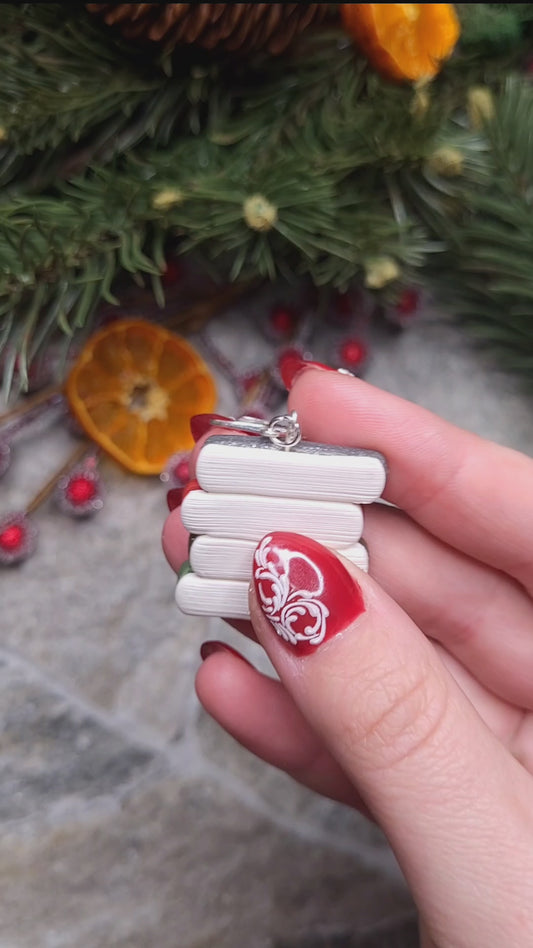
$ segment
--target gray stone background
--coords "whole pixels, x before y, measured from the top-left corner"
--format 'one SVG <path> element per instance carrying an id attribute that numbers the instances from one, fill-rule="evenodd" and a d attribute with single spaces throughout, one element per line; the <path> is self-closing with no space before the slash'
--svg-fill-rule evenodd
<path id="1" fill-rule="evenodd" d="M 161 553 L 160 534 L 166 513 L 165 488 L 158 479 L 135 478 L 108 462 L 103 466 L 107 490 L 105 510 L 90 522 L 74 522 L 47 506 L 36 515 L 41 537 L 37 554 L 21 567 L 0 573 L 0 948 L 294 948 L 298 946 L 413 945 L 412 906 L 396 865 L 381 835 L 361 817 L 303 790 L 282 774 L 253 759 L 222 732 L 201 710 L 192 688 L 202 640 L 221 636 L 266 668 L 260 650 L 218 621 L 181 617 L 174 606 L 174 578 Z M 511 378 L 498 374 L 455 327 L 429 319 L 397 336 L 375 328 L 368 380 L 430 408 L 451 421 L 498 442 L 533 454 L 532 404 Z M 72 438 L 59 423 L 44 434 L 19 442 L 12 466 L 0 485 L 0 512 L 21 507 L 72 450 Z M 211 331 L 228 354 L 237 347 L 243 364 L 257 360 L 265 345 L 242 312 L 232 311 L 214 323 Z M 232 412 L 236 408 L 231 386 L 220 376 L 220 409 Z M 322 340 L 313 355 L 328 356 Z"/>

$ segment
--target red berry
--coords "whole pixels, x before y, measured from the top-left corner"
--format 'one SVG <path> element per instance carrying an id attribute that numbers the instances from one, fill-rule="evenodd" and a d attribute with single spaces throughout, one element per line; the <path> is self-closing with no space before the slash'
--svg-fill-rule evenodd
<path id="1" fill-rule="evenodd" d="M 175 480 L 184 484 L 189 480 L 189 464 L 188 460 L 184 459 L 179 462 L 174 469 L 174 476 Z"/>
<path id="2" fill-rule="evenodd" d="M 172 286 L 176 284 L 181 280 L 183 273 L 183 269 L 182 264 L 175 259 L 171 258 L 166 264 L 165 270 L 161 276 L 161 281 L 164 286 Z"/>
<path id="3" fill-rule="evenodd" d="M 96 486 L 93 479 L 81 476 L 71 478 L 65 490 L 66 499 L 75 506 L 79 506 L 84 505 L 91 501 L 95 496 L 97 492 Z"/>
<path id="4" fill-rule="evenodd" d="M 353 314 L 354 308 L 350 293 L 347 292 L 343 293 L 337 293 L 335 300 L 335 307 L 337 315 L 344 317 L 349 317 Z"/>
<path id="5" fill-rule="evenodd" d="M 270 319 L 271 326 L 279 336 L 288 336 L 293 332 L 297 321 L 295 313 L 289 309 L 279 306 L 271 310 Z"/>
<path id="6" fill-rule="evenodd" d="M 22 546 L 26 538 L 26 534 L 23 528 L 18 524 L 13 524 L 6 527 L 0 534 L 0 548 L 6 552 L 13 553 L 19 550 Z"/>
<path id="7" fill-rule="evenodd" d="M 0 566 L 10 566 L 21 562 L 32 554 L 36 548 L 37 536 L 36 528 L 23 512 L 8 513 L 0 519 Z"/>
<path id="8" fill-rule="evenodd" d="M 262 373 L 256 372 L 252 372 L 247 375 L 240 378 L 239 381 L 241 386 L 244 393 L 248 393 L 256 386 L 257 386 L 261 378 Z"/>
<path id="9" fill-rule="evenodd" d="M 400 315 L 407 316 L 413 315 L 419 307 L 419 295 L 417 291 L 413 289 L 405 289 L 402 293 L 396 305 L 396 310 Z"/>
<path id="10" fill-rule="evenodd" d="M 359 339 L 349 339 L 342 344 L 340 351 L 341 362 L 348 367 L 357 367 L 363 363 L 366 357 L 367 353 L 366 347 Z"/>
<path id="11" fill-rule="evenodd" d="M 100 479 L 97 472 L 97 463 L 95 457 L 88 457 L 82 467 L 75 469 L 68 475 L 61 477 L 56 486 L 55 496 L 56 502 L 63 512 L 76 517 L 84 517 L 94 514 L 103 507 Z"/>
<path id="12" fill-rule="evenodd" d="M 190 479 L 189 466 L 190 452 L 181 452 L 173 455 L 168 459 L 165 469 L 161 474 L 160 478 L 163 483 L 168 484 L 171 489 L 176 488 L 182 488 Z M 190 419 L 191 431 L 195 440 L 198 440 L 210 427 L 208 422 L 211 417 L 218 418 L 223 416 L 212 415 L 199 415 L 194 416 Z"/>

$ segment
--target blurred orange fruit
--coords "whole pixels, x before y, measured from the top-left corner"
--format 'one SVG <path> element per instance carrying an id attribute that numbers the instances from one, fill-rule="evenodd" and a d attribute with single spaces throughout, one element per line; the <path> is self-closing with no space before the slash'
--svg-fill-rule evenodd
<path id="1" fill-rule="evenodd" d="M 183 338 L 147 321 L 132 319 L 117 321 L 99 331 L 88 340 L 68 376 L 65 389 L 70 408 L 84 430 L 98 445 L 127 469 L 138 474 L 151 475 L 161 473 L 172 454 L 192 448 L 194 443 L 189 428 L 190 417 L 195 414 L 213 412 L 217 397 L 214 381 L 203 359 Z"/>
<path id="2" fill-rule="evenodd" d="M 453 4 L 445 3 L 411 4 L 345 4 L 340 5 L 345 28 L 377 71 L 385 77 L 396 80 L 420 81 L 433 78 L 439 71 L 442 61 L 450 56 L 460 35 L 460 24 Z"/>

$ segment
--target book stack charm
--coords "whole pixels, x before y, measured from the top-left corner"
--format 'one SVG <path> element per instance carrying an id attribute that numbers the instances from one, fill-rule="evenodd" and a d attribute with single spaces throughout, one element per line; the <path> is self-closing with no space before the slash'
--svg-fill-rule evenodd
<path id="1" fill-rule="evenodd" d="M 196 480 L 186 491 L 181 507 L 182 522 L 191 535 L 189 561 L 181 571 L 176 590 L 176 602 L 183 613 L 238 619 L 249 618 L 248 593 L 255 549 L 264 536 L 273 531 L 293 532 L 307 536 L 340 553 L 363 570 L 368 570 L 368 553 L 361 540 L 363 529 L 363 505 L 373 503 L 381 497 L 386 482 L 386 461 L 378 452 L 303 441 L 296 412 L 267 421 L 246 417 L 233 421 L 212 420 L 212 424 L 236 432 L 211 436 L 204 444 L 197 459 Z"/>

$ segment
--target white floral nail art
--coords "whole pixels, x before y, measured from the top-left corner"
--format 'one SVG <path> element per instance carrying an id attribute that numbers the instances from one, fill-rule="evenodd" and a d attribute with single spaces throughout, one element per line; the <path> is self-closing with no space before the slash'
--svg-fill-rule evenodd
<path id="1" fill-rule="evenodd" d="M 321 571 L 313 561 L 303 553 L 272 546 L 272 536 L 265 536 L 256 551 L 254 575 L 257 590 L 263 611 L 281 638 L 293 645 L 301 643 L 317 646 L 323 641 L 327 633 L 327 622 L 330 612 L 320 598 L 324 592 L 324 577 Z M 307 588 L 294 582 L 295 575 L 303 571 L 307 581 Z"/>

